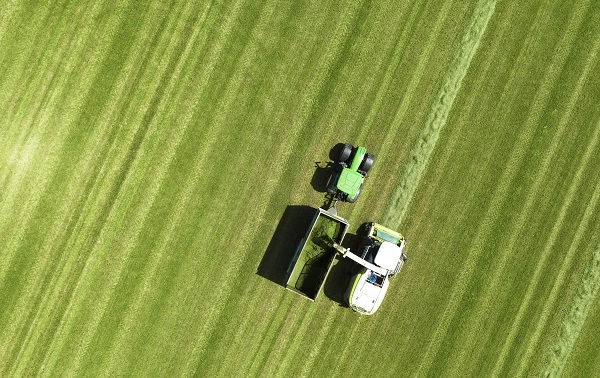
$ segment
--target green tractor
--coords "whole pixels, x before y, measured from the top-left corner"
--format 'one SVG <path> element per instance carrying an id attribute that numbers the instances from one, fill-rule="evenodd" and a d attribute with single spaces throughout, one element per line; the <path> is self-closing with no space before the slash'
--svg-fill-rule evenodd
<path id="1" fill-rule="evenodd" d="M 341 200 L 347 202 L 354 203 L 357 199 L 361 191 L 364 180 L 374 161 L 374 155 L 367 152 L 366 148 L 362 146 L 354 147 L 350 144 L 345 143 L 339 157 L 334 163 L 335 165 L 334 171 L 328 184 L 327 190 L 334 200 Z"/>

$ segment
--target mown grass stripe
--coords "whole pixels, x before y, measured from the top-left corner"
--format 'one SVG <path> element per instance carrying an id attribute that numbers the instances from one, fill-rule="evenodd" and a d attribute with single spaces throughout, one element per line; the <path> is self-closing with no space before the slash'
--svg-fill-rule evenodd
<path id="1" fill-rule="evenodd" d="M 10 62 L 16 62 L 18 54 L 14 44 L 6 43 L 8 44 L 4 45 L 5 37 L 13 31 L 16 26 L 13 22 L 16 24 L 23 8 L 24 2 L 17 0 L 8 0 L 0 10 L 0 51 L 6 51 L 6 53 L 0 55 L 0 88 L 5 89 L 0 92 L 0 103 L 5 105 L 12 92 L 7 88 L 14 88 L 10 85 L 7 85 L 6 78 L 6 72 L 10 72 L 11 65 Z M 29 50 L 23 49 L 21 53 Z M 48 4 L 48 8 L 52 5 Z"/>
<path id="2" fill-rule="evenodd" d="M 471 359 L 475 358 L 473 353 L 480 354 L 474 347 L 475 342 L 481 343 L 481 333 L 484 327 L 484 323 L 488 318 L 485 313 L 489 310 L 501 283 L 507 264 L 515 250 L 518 239 L 517 234 L 521 233 L 526 223 L 530 219 L 534 204 L 545 181 L 544 178 L 549 174 L 552 160 L 556 155 L 560 145 L 568 129 L 575 106 L 580 97 L 582 90 L 594 63 L 600 46 L 600 39 L 597 39 L 576 85 L 563 112 L 557 128 L 541 160 L 540 167 L 537 172 L 537 178 L 533 181 L 533 185 L 528 191 L 527 197 L 516 221 L 512 227 L 511 235 L 506 238 L 508 244 L 501 249 L 500 253 L 496 254 L 495 265 L 489 284 L 485 286 L 484 292 L 478 301 L 473 313 L 474 321 L 470 323 L 470 337 L 462 340 L 461 349 L 453 359 L 451 367 L 446 370 L 450 375 L 456 374 L 463 368 L 466 359 Z M 573 189 L 579 187 L 583 175 L 578 175 L 569 183 Z M 542 259 L 538 263 L 537 267 L 543 267 L 549 255 L 542 255 Z M 523 308 L 528 308 L 529 301 L 525 300 L 520 303 Z M 525 358 L 521 361 L 530 361 Z M 532 300 L 533 296 L 526 299 Z M 532 282 L 538 282 L 532 278 Z M 581 166 L 586 164 L 585 160 Z M 553 241 L 547 244 L 552 245 Z M 550 252 L 551 248 L 545 251 Z"/>
<path id="3" fill-rule="evenodd" d="M 47 286 L 41 284 L 40 280 L 49 275 L 48 270 L 48 266 L 53 266 L 54 260 L 48 257 L 50 253 L 54 253 L 56 243 L 61 239 L 64 234 L 65 230 L 64 224 L 69 222 L 69 219 L 73 217 L 73 209 L 74 203 L 66 202 L 53 223 L 44 242 L 40 248 L 41 257 L 37 259 L 28 279 L 24 290 L 27 295 L 19 298 L 19 301 L 12 310 L 13 318 L 8 322 L 13 326 L 8 328 L 4 328 L 5 332 L 11 331 L 13 336 L 3 333 L 1 339 L 8 340 L 9 345 L 16 347 L 18 343 L 10 341 L 26 323 L 26 322 L 33 326 L 31 318 L 22 316 L 25 313 L 31 313 L 32 309 L 27 310 L 27 306 L 32 306 L 39 303 L 39 296 L 44 292 L 48 293 Z M 72 94 L 74 99 L 80 99 L 86 95 L 91 83 L 80 83 L 80 87 L 84 89 L 81 94 L 76 91 Z M 77 198 L 80 196 L 74 193 L 78 188 L 71 185 L 67 191 L 70 195 L 66 198 Z M 88 17 L 93 17 L 100 10 L 96 9 L 90 13 Z M 112 26 L 116 26 L 116 19 L 115 22 L 111 22 Z M 28 343 L 26 342 L 21 345 L 22 347 Z M 30 340 L 28 335 L 25 340 Z M 84 34 L 83 39 L 87 38 Z"/>
<path id="4" fill-rule="evenodd" d="M 494 10 L 496 1 L 482 0 L 476 4 L 471 20 L 464 33 L 455 55 L 444 77 L 442 86 L 430 111 L 429 116 L 410 154 L 410 158 L 405 167 L 390 201 L 389 210 L 383 217 L 385 224 L 395 227 L 399 226 L 409 205 L 436 145 L 439 136 L 446 122 L 467 71 Z"/>
<path id="5" fill-rule="evenodd" d="M 67 264 L 61 273 L 62 277 L 58 277 L 59 281 L 63 281 L 63 285 L 58 286 L 64 289 L 74 286 L 74 280 L 76 280 L 79 274 L 73 275 L 72 268 L 73 270 L 72 264 L 75 263 L 79 264 L 76 259 L 75 261 L 71 260 L 71 262 L 67 261 L 68 265 Z M 116 153 L 117 159 L 118 159 L 123 157 L 122 153 Z M 74 242 L 83 242 L 84 244 L 88 241 L 84 240 L 80 241 L 75 240 Z M 112 191 L 111 186 L 109 184 L 108 192 Z M 65 284 L 64 279 L 71 283 Z M 114 173 L 119 174 L 118 171 L 119 168 L 116 168 L 117 172 Z M 135 128 L 132 132 L 137 132 Z M 95 214 L 102 214 L 102 210 L 101 212 Z M 71 267 L 67 269 L 70 265 Z M 127 137 L 125 140 L 127 141 Z M 89 234 L 87 234 L 89 238 Z M 84 250 L 86 249 L 84 246 Z M 74 256 L 75 258 L 78 256 Z"/>
<path id="6" fill-rule="evenodd" d="M 550 353 L 551 357 L 547 369 L 554 373 L 558 373 L 562 370 L 580 331 L 588 311 L 594 299 L 598 284 L 597 257 L 597 250 L 579 285 L 569 313 L 565 317 L 558 336 Z M 532 350 L 538 343 L 544 328 L 550 316 L 554 315 L 551 311 L 562 292 L 561 288 L 568 276 L 569 271 L 573 264 L 583 238 L 583 232 L 589 225 L 600 200 L 600 188 L 597 186 L 587 206 L 586 211 L 582 219 L 559 272 L 554 282 L 549 296 L 545 303 L 533 334 L 528 343 L 524 357 L 519 366 L 518 371 L 522 372 L 525 368 L 525 363 L 536 349 Z M 536 268 L 525 296 L 525 305 L 533 297 L 535 285 L 542 279 L 541 272 L 543 267 L 554 251 L 552 247 L 560 235 L 560 228 L 564 223 L 568 209 L 576 198 L 577 185 L 572 185 L 567 196 L 569 200 L 563 204 L 558 218 L 554 225 L 551 238 L 543 252 L 541 261 Z M 595 134 L 586 149 L 583 162 L 579 166 L 576 175 L 577 183 L 583 178 L 590 158 L 598 151 L 600 139 L 600 121 L 596 126 Z M 515 324 L 521 323 L 526 306 L 521 305 Z M 514 333 L 511 329 L 509 341 L 514 341 Z"/>
<path id="7" fill-rule="evenodd" d="M 546 73 L 540 89 L 537 93 L 550 93 L 549 87 L 556 85 L 557 76 L 564 65 L 573 44 L 572 42 L 582 22 L 588 6 L 581 6 L 574 11 L 568 24 L 567 29 L 560 41 L 557 50 L 561 53 L 554 56 Z M 499 354 L 493 369 L 492 375 L 498 374 L 506 361 L 507 354 L 515 341 L 516 333 L 519 328 L 516 326 L 511 328 L 503 347 Z M 532 282 L 528 290 L 513 323 L 515 325 L 520 324 L 524 313 L 526 309 L 525 304 L 529 302 L 533 293 L 535 284 L 540 279 L 538 274 L 534 274 L 529 282 Z M 563 205 L 560 218 L 565 218 L 567 206 Z M 556 227 L 562 223 L 561 221 L 555 223 L 555 227 L 551 234 L 558 236 Z M 541 254 L 546 257 L 552 243 L 548 243 L 548 248 Z M 541 272 L 543 264 L 538 263 L 536 270 Z M 540 103 L 541 99 L 535 99 L 534 106 Z M 575 190 L 576 186 L 571 186 L 569 192 Z M 566 197 L 571 199 L 571 193 Z M 533 120 L 527 123 L 534 124 Z M 525 359 L 520 360 L 525 362 Z"/>
<path id="8" fill-rule="evenodd" d="M 190 119 L 196 110 L 197 100 L 196 104 L 190 107 L 183 117 L 187 120 L 178 124 L 178 129 L 168 131 L 170 136 L 160 147 L 162 157 L 158 159 L 159 163 L 155 165 L 151 174 L 152 182 L 145 192 L 142 202 L 144 206 L 137 222 L 140 226 L 145 224 L 149 212 L 163 186 L 167 172 L 173 168 L 172 164 L 175 153 L 179 146 L 190 123 Z M 173 71 L 169 70 L 166 72 L 173 72 L 173 76 L 179 78 L 185 65 L 189 63 L 190 56 L 197 47 L 196 43 L 201 30 L 205 35 L 209 30 L 200 27 L 204 22 L 210 8 L 210 4 L 192 28 L 194 32 L 187 41 L 184 52 L 179 56 Z M 168 83 L 158 107 L 158 114 L 168 113 L 167 104 L 177 100 L 177 94 L 172 94 L 177 90 L 176 81 L 172 80 Z M 118 345 L 122 344 L 126 338 L 127 328 L 131 326 L 134 318 L 126 316 L 115 332 L 114 341 Z M 119 360 L 118 355 L 124 348 L 120 349 L 114 345 L 106 352 L 109 356 L 108 361 L 114 364 L 103 367 L 103 371 L 110 372 L 115 370 L 113 365 Z M 131 292 L 137 292 L 136 299 L 128 310 L 129 314 L 137 314 L 136 310 L 144 299 L 144 285 L 137 290 Z M 123 254 L 129 254 L 138 244 L 136 240 L 123 250 Z M 153 124 L 163 134 L 167 131 L 163 128 L 160 128 L 161 120 L 157 119 Z M 172 238 L 172 225 L 163 230 L 162 235 L 168 235 Z M 153 253 L 148 260 L 157 261 L 157 254 Z M 166 243 L 158 242 L 164 246 L 156 250 L 163 252 Z M 179 17 L 183 19 L 189 19 L 190 14 Z M 189 7 L 189 12 L 195 12 L 194 7 Z M 90 338 L 96 334 L 98 328 L 97 326 Z M 189 78 L 189 69 L 184 78 Z M 169 118 L 168 114 L 160 118 Z M 175 30 L 175 35 L 182 30 Z M 175 225 L 178 222 L 170 222 Z"/>
<path id="9" fill-rule="evenodd" d="M 212 155 L 210 152 L 220 138 L 219 130 L 215 126 L 219 122 L 212 122 L 206 130 L 201 150 L 206 152 L 199 155 L 194 164 L 193 173 L 185 183 L 182 191 L 178 196 L 178 201 L 174 207 L 173 214 L 170 218 L 166 227 L 159 236 L 157 246 L 149 258 L 149 262 L 144 271 L 143 277 L 147 277 L 142 281 L 138 291 L 137 299 L 127 311 L 126 319 L 119 328 L 118 336 L 116 338 L 117 346 L 112 348 L 111 356 L 115 356 L 108 359 L 116 362 L 116 354 L 122 352 L 128 343 L 127 337 L 128 329 L 132 328 L 135 324 L 136 316 L 139 315 L 140 308 L 144 305 L 145 298 L 144 294 L 146 286 L 153 286 L 150 282 L 160 280 L 159 271 L 161 259 L 165 258 L 176 235 L 176 228 L 188 214 L 187 210 L 191 204 L 199 183 L 201 183 L 204 173 L 202 166 L 209 163 L 209 159 Z M 228 101 L 230 107 L 232 99 L 231 95 L 235 94 L 237 90 L 231 88 L 225 91 L 230 96 Z M 109 366 L 106 371 L 113 371 L 113 366 Z M 231 81 L 238 84 L 242 81 Z M 211 234 L 210 229 L 206 233 Z M 243 58 L 247 64 L 248 60 Z M 170 169 L 176 168 L 171 166 Z"/>
<path id="10" fill-rule="evenodd" d="M 549 350 L 546 365 L 542 374 L 545 377 L 558 377 L 563 375 L 564 369 L 591 309 L 593 303 L 598 296 L 600 289 L 600 246 L 598 246 L 593 254 L 592 259 L 583 275 L 582 280 L 578 283 L 576 294 L 568 313 L 565 316 L 562 322 L 557 336 Z"/>
<path id="11" fill-rule="evenodd" d="M 74 231 L 70 233 L 62 246 L 73 246 L 73 242 L 80 245 L 67 250 L 75 252 L 68 255 L 62 254 L 63 261 L 56 264 L 63 267 L 52 275 L 51 282 L 47 287 L 56 288 L 54 291 L 48 290 L 39 306 L 40 315 L 35 315 L 34 319 L 43 318 L 44 322 L 36 320 L 37 327 L 39 330 L 36 336 L 38 339 L 47 335 L 43 330 L 54 331 L 50 324 L 56 316 L 56 312 L 60 308 L 59 304 L 77 279 L 78 275 L 73 269 L 79 264 L 79 251 L 84 250 L 87 237 L 85 217 L 86 213 L 82 213 L 76 216 L 82 221 L 77 220 L 77 226 Z M 104 112 L 100 116 L 101 121 L 99 125 L 105 126 L 96 133 L 96 137 L 88 142 L 88 147 L 84 151 L 89 151 L 79 165 L 81 169 L 75 170 L 69 186 L 70 198 L 80 198 L 79 194 L 72 194 L 86 186 L 78 187 L 81 182 L 88 181 L 87 172 L 94 172 L 98 170 L 92 166 L 97 165 L 96 160 L 100 159 L 100 164 L 104 164 L 106 149 L 102 146 L 106 141 L 112 120 L 121 110 L 114 105 L 120 103 L 126 103 L 121 100 L 129 94 L 128 88 L 132 84 L 126 79 L 132 76 L 128 74 L 141 66 L 136 60 L 141 58 L 129 54 L 129 60 L 122 71 L 115 87 L 112 91 L 111 101 L 107 105 Z M 97 174 L 92 182 L 93 186 L 87 189 L 91 190 L 83 198 L 83 210 L 93 205 L 91 193 L 100 181 Z M 38 345 L 32 343 L 28 347 L 32 349 L 39 349 Z M 107 38 L 112 40 L 113 36 L 109 33 Z M 102 54 L 104 49 L 97 50 Z M 138 42 L 133 36 L 134 43 Z M 150 35 L 145 36 L 149 40 Z M 94 62 L 93 57 L 90 62 Z M 28 351 L 33 354 L 33 350 Z M 96 77 L 95 73 L 92 77 Z"/>
<path id="12" fill-rule="evenodd" d="M 259 376 L 258 372 L 262 370 L 265 365 L 266 360 L 275 352 L 282 349 L 275 348 L 277 340 L 281 340 L 282 336 L 288 333 L 283 331 L 286 324 L 294 324 L 293 313 L 290 309 L 293 301 L 286 297 L 286 293 L 282 291 L 279 296 L 272 296 L 273 300 L 277 300 L 280 302 L 273 312 L 273 316 L 265 327 L 266 331 L 261 332 L 262 336 L 257 344 L 259 348 L 255 348 L 255 353 L 250 353 L 248 360 L 247 365 L 241 365 L 239 371 L 246 372 L 248 376 Z M 234 372 L 226 372 L 231 376 Z M 219 372 L 219 376 L 226 376 Z M 267 308 L 274 308 L 272 307 L 264 307 Z M 287 307 L 282 307 L 284 305 Z"/>
<path id="13" fill-rule="evenodd" d="M 89 34 L 83 33 L 77 38 L 72 38 L 72 31 L 67 29 L 56 38 L 56 46 L 62 45 L 57 51 L 57 56 L 50 59 L 48 70 L 39 70 L 40 82 L 34 80 L 33 93 L 27 91 L 29 102 L 24 101 L 20 103 L 34 103 L 34 111 L 26 112 L 22 119 L 13 122 L 21 129 L 17 142 L 7 148 L 10 152 L 10 163 L 3 177 L 2 185 L 5 196 L 0 204 L 0 229 L 11 229 L 0 234 L 0 242 L 6 246 L 7 255 L 0 263 L 0 282 L 4 282 L 7 270 L 14 258 L 18 246 L 21 242 L 43 197 L 60 161 L 60 153 L 54 153 L 64 149 L 64 140 L 59 136 L 67 132 L 67 125 L 62 125 L 49 129 L 50 119 L 54 117 L 56 103 L 65 97 L 65 88 L 56 85 L 57 67 L 62 64 L 66 68 L 62 78 L 67 81 L 72 64 L 70 59 L 65 61 L 66 53 L 76 45 L 79 49 Z M 101 8 L 97 7 L 88 17 L 93 17 Z M 16 213 L 9 212 L 11 208 L 16 209 Z M 19 190 L 24 185 L 26 190 Z M 24 199 L 24 193 L 28 194 Z"/>
<path id="14" fill-rule="evenodd" d="M 266 377 L 272 377 L 281 376 L 276 374 L 279 363 L 281 361 L 289 354 L 289 348 L 290 336 L 293 337 L 307 320 L 311 308 L 304 305 L 304 303 L 293 301 L 291 308 L 283 323 L 280 331 L 276 339 L 271 346 L 271 352 L 265 360 L 261 361 L 255 376 Z"/>
<path id="15" fill-rule="evenodd" d="M 145 172 L 141 167 L 153 157 L 153 153 L 138 154 L 138 151 L 149 151 L 149 140 L 145 137 L 149 132 L 152 136 L 151 141 L 157 131 L 152 127 L 156 124 L 154 115 L 160 106 L 161 96 L 163 101 L 168 101 L 168 95 L 163 95 L 162 91 L 168 84 L 172 70 L 180 58 L 179 50 L 183 40 L 170 37 L 180 33 L 190 20 L 190 14 L 196 10 L 191 6 L 186 9 L 174 9 L 165 20 L 165 26 L 156 36 L 156 67 L 152 67 L 157 73 L 148 87 L 155 89 L 148 92 L 152 95 L 132 119 L 133 124 L 139 124 L 126 154 L 121 156 L 125 159 L 123 169 L 117 178 L 120 182 L 107 219 L 111 224 L 123 224 L 127 231 L 120 240 L 107 244 L 107 248 L 103 249 L 103 240 L 112 239 L 109 232 L 101 232 L 99 241 L 95 247 L 98 261 L 91 264 L 87 262 L 82 274 L 85 279 L 83 285 L 78 284 L 74 291 L 81 300 L 74 303 L 75 314 L 79 315 L 87 311 L 86 329 L 78 331 L 80 343 L 75 355 L 71 355 L 67 366 L 61 366 L 61 370 L 77 373 L 98 325 L 106 313 L 108 305 L 133 249 L 139 240 L 139 234 L 154 199 L 138 207 L 132 216 L 128 217 L 129 209 L 134 198 L 134 191 L 127 191 L 128 187 L 132 188 L 139 187 L 142 175 L 128 174 L 132 172 Z M 115 242 L 122 248 L 119 257 L 110 261 L 111 269 L 109 276 L 100 278 L 108 281 L 108 287 L 101 292 L 96 291 L 93 308 L 83 308 L 89 292 L 97 280 L 94 274 L 107 260 Z M 71 352 L 66 348 L 70 328 L 69 323 L 65 324 L 66 336 L 56 347 L 55 359 L 49 361 L 50 371 L 56 362 Z M 76 315 L 70 319 L 77 319 Z"/>
<path id="16" fill-rule="evenodd" d="M 491 35 L 484 55 L 479 55 L 478 71 L 474 71 L 469 86 L 464 88 L 470 95 L 462 98 L 462 104 L 454 104 L 460 107 L 460 114 L 454 113 L 454 119 L 449 120 L 453 126 L 452 132 L 444 141 L 444 148 L 437 150 L 436 164 L 429 168 L 427 187 L 432 188 L 439 188 L 445 185 L 454 186 L 453 182 L 445 182 L 443 173 L 453 170 L 451 164 L 456 164 L 456 155 L 462 148 L 459 143 L 467 132 L 469 125 L 483 123 L 479 118 L 491 118 L 488 111 L 482 111 L 480 106 L 482 102 L 486 103 L 492 95 L 487 88 L 479 92 L 471 92 L 475 89 L 485 88 L 485 82 L 489 80 L 489 76 L 497 67 L 497 62 L 501 60 L 501 54 L 506 53 L 501 48 L 501 41 L 505 40 L 511 24 L 514 20 L 515 13 L 523 11 L 522 5 L 515 3 L 501 13 L 500 24 L 488 26 L 488 31 Z M 485 168 L 491 164 L 493 156 L 496 152 L 494 148 L 487 148 L 478 157 L 478 170 L 470 176 L 471 183 L 469 187 L 469 192 L 464 194 L 461 201 L 453 204 L 449 204 L 450 207 L 446 209 L 449 219 L 453 219 L 453 224 L 465 224 L 468 215 L 478 211 L 480 205 L 476 202 L 478 189 L 483 185 Z M 382 333 L 387 334 L 393 334 L 395 329 L 405 321 L 407 314 L 402 311 L 391 315 L 394 320 L 390 320 Z M 427 229 L 428 218 L 419 216 L 415 223 L 411 224 L 412 233 L 419 234 L 422 228 Z M 414 328 L 401 335 L 403 340 L 423 339 L 424 335 Z M 397 359 L 397 363 L 388 365 L 389 375 L 400 369 L 411 369 L 401 359 Z M 404 277 L 403 290 L 407 291 L 424 283 L 414 283 L 415 278 L 406 282 L 408 278 Z M 419 199 L 424 203 L 429 203 L 438 192 L 431 190 L 431 194 Z M 498 104 L 495 100 L 493 108 L 497 108 Z M 428 316 L 433 319 L 434 315 L 430 313 Z"/>
<path id="17" fill-rule="evenodd" d="M 527 149 L 530 144 L 542 113 L 549 100 L 550 89 L 555 86 L 560 72 L 570 51 L 569 47 L 581 21 L 581 16 L 576 23 L 570 22 L 568 26 L 569 28 L 559 43 L 558 54 L 555 55 L 546 70 L 542 84 L 536 93 L 534 101 L 526 120 L 522 135 L 515 145 L 506 169 L 504 171 L 500 180 L 500 184 L 492 195 L 492 201 L 487 210 L 465 262 L 458 278 L 454 285 L 449 301 L 419 369 L 418 375 L 427 374 L 439 349 L 452 319 L 456 314 L 460 302 L 475 270 L 475 266 L 483 249 L 484 242 L 492 233 L 493 225 L 499 210 L 508 197 L 510 185 L 516 177 L 518 169 L 526 154 Z M 581 15 L 581 8 L 579 13 L 575 12 L 574 16 Z"/>

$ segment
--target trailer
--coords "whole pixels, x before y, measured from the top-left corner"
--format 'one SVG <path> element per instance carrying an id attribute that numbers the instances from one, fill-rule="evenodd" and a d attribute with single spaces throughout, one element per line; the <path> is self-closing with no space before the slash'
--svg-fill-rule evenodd
<path id="1" fill-rule="evenodd" d="M 334 261 L 337 251 L 333 244 L 341 244 L 349 226 L 346 220 L 329 211 L 318 208 L 306 233 L 299 243 L 287 271 L 287 277 L 286 288 L 314 302 L 321 290 Z"/>

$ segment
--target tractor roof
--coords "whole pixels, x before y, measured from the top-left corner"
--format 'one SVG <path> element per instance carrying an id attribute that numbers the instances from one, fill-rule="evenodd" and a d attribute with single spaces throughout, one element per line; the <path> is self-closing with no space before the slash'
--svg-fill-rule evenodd
<path id="1" fill-rule="evenodd" d="M 355 197 L 355 196 L 359 190 L 364 178 L 361 174 L 348 168 L 344 168 L 341 173 L 338 180 L 337 187 L 340 191 L 346 193 L 351 197 Z"/>

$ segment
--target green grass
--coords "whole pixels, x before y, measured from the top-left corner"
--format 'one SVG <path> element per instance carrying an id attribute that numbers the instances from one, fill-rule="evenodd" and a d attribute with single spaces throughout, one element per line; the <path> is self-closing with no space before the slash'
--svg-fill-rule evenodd
<path id="1" fill-rule="evenodd" d="M 564 373 L 569 376 L 598 376 L 598 289 L 600 125 L 600 6 L 596 0 L 579 0 L 573 3 L 488 1 L 391 2 L 353 1 L 332 4 L 310 1 L 154 2 L 145 6 L 137 2 L 63 1 L 36 5 L 14 0 L 0 8 L 0 376 L 371 376 L 374 369 L 382 376 L 529 376 Z M 341 141 L 364 145 L 377 157 L 357 203 L 337 206 L 354 233 L 362 221 L 376 221 L 399 230 L 407 239 L 407 262 L 375 316 L 360 316 L 337 304 L 334 279 L 344 276 L 342 262 L 335 266 L 318 301 L 312 303 L 284 289 L 278 277 L 294 235 L 304 234 L 296 207 L 322 205 L 324 194 L 314 190 L 315 161 L 327 161 L 330 148 Z"/>

